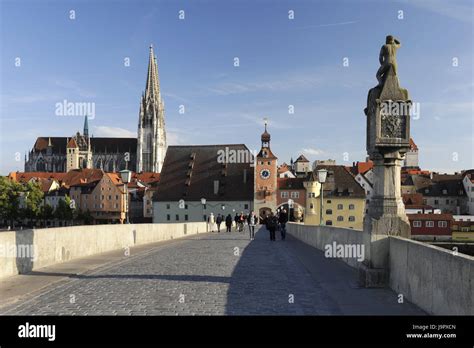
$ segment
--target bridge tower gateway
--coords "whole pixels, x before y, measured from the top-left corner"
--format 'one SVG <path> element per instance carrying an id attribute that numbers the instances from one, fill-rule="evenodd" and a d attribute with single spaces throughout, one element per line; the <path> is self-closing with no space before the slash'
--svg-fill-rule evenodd
<path id="1" fill-rule="evenodd" d="M 254 173 L 255 177 L 254 204 L 254 208 L 257 215 L 262 219 L 268 214 L 277 210 L 277 199 L 276 195 L 277 189 L 277 157 L 272 152 L 270 148 L 270 143 L 271 137 L 267 130 L 267 122 L 265 119 L 265 129 L 261 136 L 261 149 L 256 158 L 255 169 Z"/>
<path id="2" fill-rule="evenodd" d="M 361 270 L 361 282 L 367 286 L 383 286 L 387 281 L 388 276 L 389 244 L 388 236 L 410 237 L 410 225 L 406 215 L 401 195 L 400 181 L 401 167 L 405 154 L 410 148 L 410 101 L 408 91 L 399 86 L 395 53 L 401 42 L 389 35 L 381 49 L 380 56 L 381 66 L 377 73 L 378 85 L 369 90 L 365 112 L 367 119 L 367 152 L 374 165 L 374 189 L 364 221 L 364 240 L 366 247 L 364 264 Z"/>

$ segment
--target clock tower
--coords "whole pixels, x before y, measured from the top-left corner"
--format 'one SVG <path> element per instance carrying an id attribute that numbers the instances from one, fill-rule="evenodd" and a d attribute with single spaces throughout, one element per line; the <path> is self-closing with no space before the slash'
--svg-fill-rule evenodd
<path id="1" fill-rule="evenodd" d="M 267 130 L 267 123 L 265 120 L 265 130 L 261 137 L 261 149 L 256 158 L 255 171 L 254 209 L 256 213 L 261 219 L 271 212 L 275 213 L 277 206 L 277 158 L 270 149 L 270 135 Z"/>

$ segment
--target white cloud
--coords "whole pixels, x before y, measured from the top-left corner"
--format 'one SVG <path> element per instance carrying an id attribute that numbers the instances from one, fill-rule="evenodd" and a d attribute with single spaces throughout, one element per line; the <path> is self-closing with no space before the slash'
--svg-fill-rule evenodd
<path id="1" fill-rule="evenodd" d="M 305 148 L 301 149 L 301 152 L 305 153 L 305 154 L 317 156 L 324 154 L 324 151 L 319 149 L 313 148 Z"/>
<path id="2" fill-rule="evenodd" d="M 136 138 L 137 136 L 136 132 L 129 131 L 129 130 L 117 127 L 99 126 L 93 126 L 93 130 L 92 134 L 95 136 L 102 137 L 123 137 Z"/>

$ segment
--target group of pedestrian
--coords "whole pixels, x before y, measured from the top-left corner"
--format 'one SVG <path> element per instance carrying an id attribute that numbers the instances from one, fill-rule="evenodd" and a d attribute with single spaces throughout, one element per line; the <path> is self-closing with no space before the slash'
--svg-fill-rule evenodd
<path id="1" fill-rule="evenodd" d="M 275 242 L 276 238 L 276 231 L 279 230 L 281 235 L 281 240 L 284 241 L 286 237 L 286 224 L 288 221 L 288 214 L 285 209 L 281 209 L 275 215 L 272 211 L 264 220 L 266 227 L 270 234 L 270 240 Z"/>
<path id="2" fill-rule="evenodd" d="M 217 226 L 217 232 L 220 233 L 221 226 L 222 222 L 225 222 L 226 232 L 231 232 L 232 226 L 234 223 L 236 232 L 243 232 L 245 227 L 248 226 L 250 240 L 253 240 L 255 236 L 255 227 L 259 222 L 259 220 L 254 211 L 247 215 L 242 212 L 239 215 L 237 212 L 233 218 L 230 213 L 225 217 L 219 213 L 216 218 L 212 212 L 208 217 L 209 231 L 214 232 Z"/>
<path id="3" fill-rule="evenodd" d="M 220 233 L 222 223 L 224 222 L 226 227 L 226 232 L 230 233 L 233 225 L 235 225 L 235 232 L 244 232 L 245 226 L 248 226 L 250 240 L 255 240 L 255 228 L 259 223 L 259 218 L 253 210 L 250 214 L 236 213 L 234 217 L 230 214 L 226 216 L 218 214 L 216 218 L 212 212 L 207 221 L 209 225 L 209 231 L 214 232 L 217 226 L 217 232 Z M 265 217 L 264 216 L 263 223 L 270 234 L 270 241 L 276 241 L 276 231 L 279 230 L 281 235 L 281 240 L 284 241 L 286 237 L 286 224 L 288 221 L 288 212 L 283 208 L 282 210 L 278 210 L 276 214 L 272 212 Z"/>

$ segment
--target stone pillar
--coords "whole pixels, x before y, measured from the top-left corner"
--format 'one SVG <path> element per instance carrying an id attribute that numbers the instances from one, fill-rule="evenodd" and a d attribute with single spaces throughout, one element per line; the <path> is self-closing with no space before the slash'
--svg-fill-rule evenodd
<path id="1" fill-rule="evenodd" d="M 360 280 L 363 285 L 369 287 L 385 286 L 388 280 L 389 260 L 389 242 L 388 237 L 392 235 L 406 237 L 410 237 L 410 226 L 405 211 L 401 195 L 401 167 L 405 154 L 408 150 L 410 136 L 409 131 L 410 117 L 409 112 L 411 103 L 406 89 L 400 88 L 396 68 L 396 63 L 387 64 L 382 74 L 380 84 L 369 91 L 365 112 L 367 117 L 367 151 L 370 158 L 374 163 L 374 180 L 373 195 L 368 208 L 368 212 L 364 218 L 364 238 L 366 254 L 364 263 L 360 269 Z M 394 62 L 396 57 L 391 56 L 389 61 Z"/>

